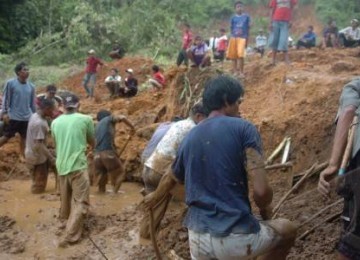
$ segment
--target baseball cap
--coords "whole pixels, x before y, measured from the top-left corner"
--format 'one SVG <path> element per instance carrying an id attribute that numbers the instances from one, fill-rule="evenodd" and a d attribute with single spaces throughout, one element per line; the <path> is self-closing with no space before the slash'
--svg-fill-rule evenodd
<path id="1" fill-rule="evenodd" d="M 92 49 L 88 51 L 88 54 L 95 54 L 95 50 L 93 49 Z"/>
<path id="2" fill-rule="evenodd" d="M 80 100 L 79 99 L 76 95 L 72 94 L 68 95 L 64 98 L 64 107 L 67 108 L 77 108 Z"/>
<path id="3" fill-rule="evenodd" d="M 133 69 L 130 68 L 125 71 L 126 72 L 132 74 L 134 73 Z"/>

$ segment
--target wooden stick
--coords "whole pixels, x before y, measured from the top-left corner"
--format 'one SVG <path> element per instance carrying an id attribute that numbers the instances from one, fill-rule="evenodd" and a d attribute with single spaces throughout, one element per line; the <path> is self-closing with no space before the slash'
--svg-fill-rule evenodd
<path id="1" fill-rule="evenodd" d="M 288 139 L 287 137 L 287 139 L 284 150 L 282 159 L 281 163 L 283 164 L 287 162 L 290 150 L 291 140 L 290 136 Z"/>
<path id="2" fill-rule="evenodd" d="M 269 157 L 266 162 L 266 164 L 271 164 L 274 159 L 278 156 L 285 145 L 286 143 L 287 138 L 286 136 L 273 152 Z"/>
<path id="3" fill-rule="evenodd" d="M 308 169 L 301 179 L 286 193 L 275 207 L 274 206 L 273 213 L 273 220 L 277 215 L 277 213 L 285 201 L 289 196 L 290 195 L 299 188 L 301 184 L 305 181 L 310 174 L 313 173 L 313 172 L 317 165 L 317 163 L 316 163 L 309 169 Z"/>
<path id="4" fill-rule="evenodd" d="M 153 214 L 153 210 L 151 209 L 149 210 L 150 226 L 150 235 L 151 239 L 155 252 L 157 260 L 162 260 L 162 259 L 159 248 L 157 244 L 155 232 L 154 218 Z"/>
<path id="5" fill-rule="evenodd" d="M 120 157 L 126 148 L 131 139 L 133 135 L 129 135 L 123 147 L 118 156 L 120 159 Z"/>
<path id="6" fill-rule="evenodd" d="M 297 227 L 300 228 L 307 224 L 322 214 L 329 209 L 343 202 L 343 199 L 339 199 L 339 200 L 325 207 L 319 211 L 310 218 L 299 225 L 301 226 Z"/>
<path id="7" fill-rule="evenodd" d="M 265 167 L 265 170 L 272 170 L 284 168 L 289 168 L 293 167 L 293 166 L 292 162 L 288 162 L 283 164 L 282 163 L 280 164 L 276 164 L 270 165 Z"/>
<path id="8" fill-rule="evenodd" d="M 332 221 L 337 218 L 341 216 L 342 212 L 343 211 L 339 212 L 338 212 L 330 216 L 323 221 L 318 224 L 314 226 L 310 229 L 302 234 L 302 235 L 298 237 L 299 240 L 303 240 L 304 239 L 310 234 L 316 230 L 317 228 L 321 226 L 325 223 Z"/>
<path id="9" fill-rule="evenodd" d="M 345 174 L 345 171 L 349 161 L 351 155 L 355 133 L 356 126 L 358 123 L 358 117 L 356 116 L 354 116 L 352 123 L 352 125 L 350 126 L 348 138 L 347 143 L 342 160 L 340 169 L 339 170 L 338 175 L 342 175 Z"/>

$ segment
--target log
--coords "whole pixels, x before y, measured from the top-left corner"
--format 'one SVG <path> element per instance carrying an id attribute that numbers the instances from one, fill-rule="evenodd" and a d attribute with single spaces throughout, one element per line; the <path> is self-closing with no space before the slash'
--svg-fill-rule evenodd
<path id="1" fill-rule="evenodd" d="M 286 168 L 292 168 L 293 166 L 292 162 L 286 162 L 288 163 L 283 163 L 270 165 L 265 167 L 265 170 L 272 170 Z"/>
<path id="2" fill-rule="evenodd" d="M 342 212 L 343 211 L 339 212 L 338 212 L 330 216 L 323 221 L 318 224 L 314 226 L 310 229 L 305 232 L 300 236 L 298 238 L 299 240 L 303 240 L 304 239 L 310 234 L 316 230 L 317 228 L 321 226 L 325 223 L 332 221 L 337 218 L 341 216 Z"/>
<path id="3" fill-rule="evenodd" d="M 317 163 L 315 163 L 311 168 L 307 170 L 303 176 L 296 185 L 295 185 L 286 193 L 275 207 L 274 206 L 273 213 L 273 220 L 277 215 L 277 213 L 283 204 L 289 196 L 290 195 L 300 187 L 301 185 L 307 178 L 313 172 L 317 165 Z"/>
<path id="4" fill-rule="evenodd" d="M 316 213 L 310 218 L 299 225 L 299 229 L 300 228 L 309 223 L 313 220 L 315 219 L 329 209 L 343 202 L 343 199 L 339 199 L 339 200 L 325 207 Z"/>

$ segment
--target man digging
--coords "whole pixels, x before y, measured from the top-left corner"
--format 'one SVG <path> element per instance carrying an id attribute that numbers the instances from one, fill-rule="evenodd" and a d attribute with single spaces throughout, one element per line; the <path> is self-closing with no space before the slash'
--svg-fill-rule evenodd
<path id="1" fill-rule="evenodd" d="M 189 207 L 184 225 L 188 228 L 191 259 L 253 259 L 261 255 L 261 259 L 285 259 L 296 238 L 296 229 L 294 224 L 284 219 L 269 220 L 272 214 L 271 204 L 273 195 L 272 189 L 267 181 L 262 150 L 261 138 L 255 126 L 249 122 L 238 117 L 238 109 L 244 91 L 239 82 L 227 76 L 220 76 L 206 83 L 203 95 L 204 106 L 210 113 L 207 119 L 191 130 L 181 144 L 171 170 L 162 178 L 156 191 L 145 197 L 144 204 L 150 209 L 179 182 L 185 184 L 186 196 L 186 203 Z M 248 176 L 252 178 L 253 188 L 253 199 L 264 221 L 259 221 L 252 213 L 248 193 Z"/>

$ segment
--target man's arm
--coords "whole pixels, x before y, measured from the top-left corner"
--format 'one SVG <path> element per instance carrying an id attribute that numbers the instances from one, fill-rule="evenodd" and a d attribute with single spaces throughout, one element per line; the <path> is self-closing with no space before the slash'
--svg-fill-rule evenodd
<path id="1" fill-rule="evenodd" d="M 336 174 L 340 167 L 341 160 L 347 143 L 348 132 L 352 123 L 352 121 L 355 115 L 356 107 L 351 105 L 344 108 L 340 115 L 338 119 L 331 155 L 328 167 L 321 172 L 318 187 L 319 192 L 325 195 L 329 195 L 330 191 L 330 183 L 327 181 L 335 174 Z"/>
<path id="2" fill-rule="evenodd" d="M 122 122 L 124 123 L 132 129 L 132 131 L 135 131 L 135 127 L 132 124 L 125 116 L 121 115 L 116 115 L 118 116 L 113 116 L 112 122 L 114 123 L 118 123 Z"/>
<path id="3" fill-rule="evenodd" d="M 4 117 L 7 117 L 7 114 L 9 109 L 11 97 L 11 88 L 8 82 L 5 86 L 3 95 L 2 106 L 2 113 L 1 117 L 5 122 L 4 118 L 5 119 Z"/>
<path id="4" fill-rule="evenodd" d="M 260 210 L 260 213 L 264 220 L 271 218 L 272 211 L 270 207 L 271 201 L 272 203 L 273 193 L 272 189 L 270 186 L 266 177 L 266 173 L 265 169 L 264 158 L 259 152 L 252 148 L 246 149 L 247 165 L 247 171 L 252 178 L 253 182 L 253 196 L 255 203 Z"/>
<path id="5" fill-rule="evenodd" d="M 31 98 L 30 103 L 30 107 L 33 113 L 37 112 L 36 111 L 36 107 L 35 102 L 36 100 L 35 89 L 36 88 L 32 87 Z"/>
<path id="6" fill-rule="evenodd" d="M 95 147 L 95 140 L 94 135 L 95 129 L 94 131 L 94 126 L 93 122 L 91 118 L 89 118 L 88 126 L 86 135 L 87 142 L 91 147 L 91 149 L 94 149 Z"/>
<path id="7" fill-rule="evenodd" d="M 172 171 L 171 168 L 162 177 L 156 190 L 153 192 L 144 197 L 144 201 L 143 201 L 145 209 L 149 209 L 153 208 L 156 204 L 174 188 L 177 183 L 176 177 L 174 176 Z"/>

